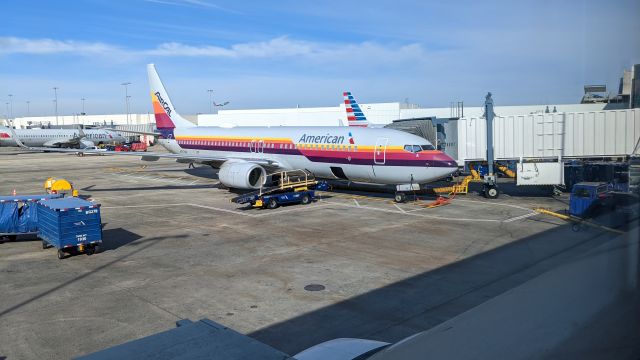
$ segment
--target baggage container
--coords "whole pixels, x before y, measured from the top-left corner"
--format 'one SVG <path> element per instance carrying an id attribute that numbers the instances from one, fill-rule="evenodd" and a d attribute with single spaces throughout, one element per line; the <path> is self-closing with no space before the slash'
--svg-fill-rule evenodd
<path id="1" fill-rule="evenodd" d="M 38 201 L 62 197 L 62 194 L 36 194 L 32 195 L 0 196 L 0 238 L 8 238 L 13 241 L 19 235 L 37 234 L 38 228 L 37 205 Z"/>
<path id="2" fill-rule="evenodd" d="M 611 204 L 612 197 L 611 196 L 609 187 L 607 183 L 589 182 L 582 182 L 574 185 L 570 197 L 570 205 L 569 214 L 578 217 L 589 217 L 596 211 L 598 207 L 604 207 Z"/>
<path id="3" fill-rule="evenodd" d="M 42 201 L 38 202 L 39 236 L 42 240 L 43 248 L 51 246 L 57 248 L 59 260 L 65 258 L 68 254 L 76 252 L 90 255 L 99 251 L 99 247 L 102 243 L 102 228 L 100 214 L 100 205 L 77 198 L 63 198 Z"/>

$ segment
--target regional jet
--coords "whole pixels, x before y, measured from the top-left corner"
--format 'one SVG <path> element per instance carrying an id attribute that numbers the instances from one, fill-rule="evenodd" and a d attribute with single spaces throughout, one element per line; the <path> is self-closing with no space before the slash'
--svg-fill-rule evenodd
<path id="1" fill-rule="evenodd" d="M 380 128 L 334 126 L 330 127 L 285 127 L 241 127 L 227 128 L 203 126 L 195 126 L 178 114 L 152 63 L 147 68 L 150 83 L 152 103 L 160 142 L 170 153 L 144 153 L 142 160 L 154 161 L 160 158 L 173 158 L 181 162 L 195 162 L 207 164 L 219 169 L 218 177 L 221 183 L 229 188 L 258 189 L 265 183 L 268 172 L 299 169 L 306 169 L 318 178 L 341 179 L 359 182 L 397 185 L 396 201 L 402 201 L 406 190 L 415 189 L 418 184 L 430 182 L 447 176 L 458 169 L 456 161 L 444 153 L 435 149 L 431 143 L 423 138 L 396 130 Z M 115 155 L 141 156 L 134 153 L 114 153 Z"/>
<path id="2" fill-rule="evenodd" d="M 97 145 L 106 144 L 118 144 L 126 141 L 125 137 L 114 131 L 102 129 L 90 129 L 86 130 L 78 129 L 17 129 L 15 130 L 4 127 L 0 127 L 0 147 L 13 147 L 20 146 L 19 142 L 27 146 L 49 148 L 72 148 L 79 149 L 92 148 Z"/>

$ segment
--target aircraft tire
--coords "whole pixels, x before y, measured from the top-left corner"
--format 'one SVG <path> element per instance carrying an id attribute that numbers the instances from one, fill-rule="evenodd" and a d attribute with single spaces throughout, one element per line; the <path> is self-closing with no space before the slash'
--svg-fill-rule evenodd
<path id="1" fill-rule="evenodd" d="M 486 186 L 484 190 L 485 197 L 489 199 L 495 199 L 499 197 L 499 191 L 497 187 L 492 185 L 488 186 Z"/>
<path id="2" fill-rule="evenodd" d="M 267 207 L 270 209 L 274 209 L 278 207 L 278 203 L 276 199 L 274 198 L 270 198 L 267 204 Z"/>

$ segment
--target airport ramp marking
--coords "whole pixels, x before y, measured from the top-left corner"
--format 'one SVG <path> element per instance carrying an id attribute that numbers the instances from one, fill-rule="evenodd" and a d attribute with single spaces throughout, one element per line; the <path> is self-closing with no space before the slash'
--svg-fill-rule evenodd
<path id="1" fill-rule="evenodd" d="M 474 218 L 452 217 L 448 217 L 429 215 L 421 213 L 417 213 L 408 211 L 403 212 L 395 210 L 390 209 L 378 208 L 368 206 L 360 205 L 359 207 L 351 204 L 334 202 L 323 200 L 324 201 L 331 204 L 336 205 L 354 208 L 376 211 L 406 215 L 430 219 L 450 221 L 473 222 L 492 222 L 496 223 L 505 222 L 511 222 L 526 218 L 526 217 L 533 216 L 532 214 L 527 214 L 506 219 L 482 219 Z"/>
<path id="2" fill-rule="evenodd" d="M 167 207 L 182 206 L 188 206 L 207 209 L 215 211 L 230 213 L 250 217 L 257 218 L 277 215 L 288 212 L 310 210 L 328 206 L 330 203 L 318 203 L 309 205 L 302 207 L 297 207 L 295 206 L 288 209 L 271 210 L 256 214 L 243 211 L 234 210 L 199 204 L 189 203 L 173 203 L 171 204 L 157 204 L 135 205 L 109 206 L 102 206 L 101 209 L 110 209 L 133 208 Z"/>
<path id="3" fill-rule="evenodd" d="M 511 222 L 519 220 L 521 220 L 537 215 L 538 213 L 534 211 L 530 213 L 515 217 L 505 220 L 503 221 L 506 222 Z"/>
<path id="4" fill-rule="evenodd" d="M 199 182 L 199 179 L 194 180 L 187 178 L 183 177 L 169 176 L 162 174 L 157 174 L 149 172 L 144 172 L 140 170 L 136 171 L 127 171 L 117 170 L 112 172 L 113 174 L 125 177 L 129 179 L 138 179 L 147 181 L 151 181 L 163 183 L 167 183 L 183 185 L 193 185 Z M 213 186 L 217 183 L 212 183 Z"/>

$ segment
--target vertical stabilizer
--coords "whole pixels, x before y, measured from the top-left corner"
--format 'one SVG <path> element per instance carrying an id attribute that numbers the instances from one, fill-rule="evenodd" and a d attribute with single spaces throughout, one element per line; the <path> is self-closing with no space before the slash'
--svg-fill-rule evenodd
<path id="1" fill-rule="evenodd" d="M 155 68 L 155 64 L 148 64 L 147 69 L 151 93 L 152 102 L 156 123 L 156 127 L 165 138 L 173 138 L 173 130 L 176 128 L 180 128 L 195 127 L 192 123 L 182 117 L 177 113 L 163 84 Z"/>
<path id="2" fill-rule="evenodd" d="M 368 127 L 369 123 L 359 106 L 350 92 L 343 92 L 344 102 L 347 114 L 348 125 L 351 126 L 364 127 Z"/>

